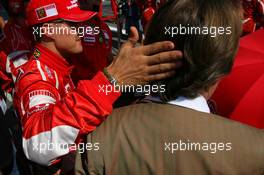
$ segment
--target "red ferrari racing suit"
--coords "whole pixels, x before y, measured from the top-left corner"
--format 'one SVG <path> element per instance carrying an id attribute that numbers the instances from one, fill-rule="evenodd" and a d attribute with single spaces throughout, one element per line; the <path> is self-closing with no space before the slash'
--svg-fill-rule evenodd
<path id="1" fill-rule="evenodd" d="M 72 68 L 65 59 L 55 54 L 41 45 L 37 45 L 32 56 L 29 61 L 19 68 L 19 72 L 15 86 L 14 103 L 15 107 L 20 115 L 23 128 L 23 146 L 25 154 L 29 159 L 43 165 L 50 165 L 59 160 L 60 157 L 76 149 L 76 145 L 81 142 L 81 137 L 92 131 L 105 120 L 112 110 L 112 103 L 120 96 L 119 92 L 112 91 L 104 94 L 103 87 L 113 87 L 100 71 L 92 80 L 80 80 L 75 88 L 70 76 Z"/>

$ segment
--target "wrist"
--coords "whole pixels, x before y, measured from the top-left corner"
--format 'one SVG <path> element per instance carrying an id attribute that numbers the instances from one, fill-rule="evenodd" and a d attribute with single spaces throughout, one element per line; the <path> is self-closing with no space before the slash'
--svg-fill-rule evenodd
<path id="1" fill-rule="evenodd" d="M 114 75 L 113 74 L 111 70 L 111 68 L 107 67 L 108 68 L 104 68 L 103 73 L 110 83 L 115 86 L 118 85 L 118 81 Z"/>

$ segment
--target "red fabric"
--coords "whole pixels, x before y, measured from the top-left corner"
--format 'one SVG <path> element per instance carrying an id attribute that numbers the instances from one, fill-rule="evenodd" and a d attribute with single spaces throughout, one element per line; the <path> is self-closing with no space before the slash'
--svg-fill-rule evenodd
<path id="1" fill-rule="evenodd" d="M 230 118 L 234 120 L 240 121 L 240 122 L 248 124 L 258 128 L 264 128 L 264 95 L 263 91 L 264 87 L 264 75 L 262 75 L 254 84 L 246 94 L 244 95 L 243 100 L 240 101 L 238 105 L 232 113 Z"/>
<path id="2" fill-rule="evenodd" d="M 153 7 L 148 7 L 148 8 L 144 10 L 142 20 L 142 24 L 144 29 L 146 29 L 146 27 L 151 20 L 153 15 L 154 15 L 155 11 Z"/>
<path id="3" fill-rule="evenodd" d="M 41 153 L 33 147 L 32 143 L 40 144 L 43 143 L 47 144 L 57 140 L 62 140 L 70 145 L 78 143 L 81 136 L 93 131 L 96 127 L 100 125 L 112 111 L 112 104 L 121 94 L 116 92 L 111 92 L 107 94 L 100 91 L 100 86 L 107 85 L 111 86 L 103 74 L 99 72 L 91 81 L 85 80 L 79 81 L 76 89 L 71 81 L 70 74 L 72 68 L 63 58 L 51 52 L 46 48 L 38 44 L 30 61 L 20 68 L 20 75 L 15 86 L 15 96 L 14 101 L 15 107 L 19 113 L 23 128 L 23 145 L 26 156 L 31 160 L 41 164 L 48 165 L 61 156 L 68 153 L 55 152 L 57 150 L 47 151 Z M 69 128 L 66 130 L 60 131 L 59 135 L 54 133 L 57 127 Z M 78 130 L 77 135 L 73 136 L 74 140 L 69 139 L 72 134 L 70 130 Z M 48 138 L 57 138 L 54 140 L 48 140 Z M 46 134 L 43 141 L 43 133 Z M 34 141 L 37 137 L 38 139 Z"/>
<path id="4" fill-rule="evenodd" d="M 252 18 L 248 18 L 248 19 L 244 21 L 243 26 L 243 34 L 245 35 L 246 34 L 253 33 L 256 29 L 256 23 Z"/>
<path id="5" fill-rule="evenodd" d="M 251 50 L 256 51 L 262 53 L 264 53 L 264 46 L 263 42 L 264 34 L 264 29 L 261 29 L 257 31 L 250 35 L 245 36 L 241 38 L 240 43 L 240 47 L 241 47 Z"/>
<path id="6" fill-rule="evenodd" d="M 143 16 L 146 21 L 150 21 L 155 12 L 154 8 L 152 7 L 147 8 L 144 12 L 143 15 Z"/>
<path id="7" fill-rule="evenodd" d="M 212 99 L 216 102 L 217 106 L 217 110 L 219 114 L 226 117 L 260 128 L 264 128 L 264 105 L 263 107 L 264 95 L 263 88 L 264 82 L 263 78 L 264 74 L 264 53 L 262 49 L 263 48 L 264 36 L 264 30 L 260 30 L 256 32 L 241 39 L 241 43 L 235 62 L 232 73 L 222 80 L 219 85 Z"/>
<path id="8" fill-rule="evenodd" d="M 147 8 L 152 7 L 155 11 L 156 9 L 156 1 L 154 0 L 143 0 L 145 1 L 140 0 L 136 0 L 136 3 L 138 7 L 141 11 L 143 13 Z"/>
<path id="9" fill-rule="evenodd" d="M 118 13 L 118 6 L 116 1 L 115 0 L 111 0 L 111 4 L 113 12 L 114 12 L 115 18 L 117 17 Z"/>
<path id="10" fill-rule="evenodd" d="M 98 71 L 102 71 L 107 65 L 108 61 L 107 59 L 110 54 L 111 54 L 112 50 L 112 35 L 111 31 L 105 22 L 101 20 L 98 18 L 94 18 L 90 20 L 86 24 L 82 24 L 87 27 L 100 27 L 100 32 L 101 33 L 92 35 L 88 34 L 85 35 L 82 40 L 83 49 L 84 49 L 82 54 L 78 55 L 76 58 L 72 59 L 75 68 L 72 75 L 74 82 L 77 82 L 78 80 L 87 79 L 91 79 L 95 76 Z"/>
<path id="11" fill-rule="evenodd" d="M 64 19 L 69 21 L 78 22 L 82 22 L 87 20 L 91 18 L 95 15 L 96 15 L 96 12 L 80 10 L 79 6 L 78 5 L 78 0 L 31 0 L 28 5 L 26 12 L 28 23 L 30 26 L 50 21 L 57 19 Z"/>

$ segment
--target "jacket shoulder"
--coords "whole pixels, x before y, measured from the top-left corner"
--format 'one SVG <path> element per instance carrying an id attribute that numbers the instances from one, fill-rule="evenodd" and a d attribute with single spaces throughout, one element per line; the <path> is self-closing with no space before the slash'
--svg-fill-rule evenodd
<path id="1" fill-rule="evenodd" d="M 38 60 L 32 59 L 27 62 L 27 63 L 20 67 L 18 71 L 19 71 L 15 85 L 15 92 L 19 91 L 19 92 L 23 91 L 30 86 L 38 82 L 46 82 L 54 86 L 56 85 L 57 75 L 54 70 L 51 69 L 40 61 Z"/>

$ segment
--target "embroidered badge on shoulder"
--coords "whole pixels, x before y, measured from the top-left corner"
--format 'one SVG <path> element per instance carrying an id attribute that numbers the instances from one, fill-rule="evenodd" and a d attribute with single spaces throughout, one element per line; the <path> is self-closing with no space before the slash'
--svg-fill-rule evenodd
<path id="1" fill-rule="evenodd" d="M 35 49 L 33 53 L 33 56 L 36 58 L 34 59 L 38 59 L 41 55 L 41 52 L 37 49 Z"/>

